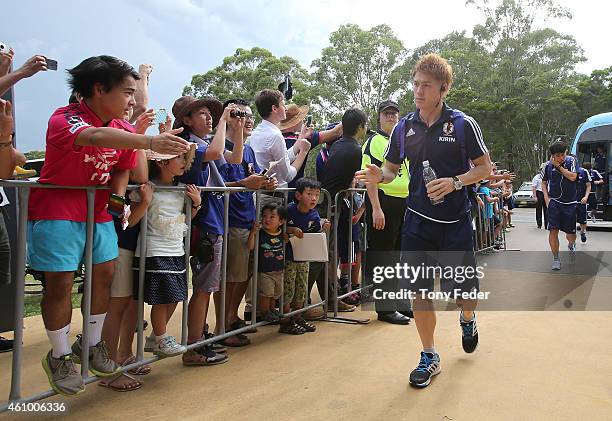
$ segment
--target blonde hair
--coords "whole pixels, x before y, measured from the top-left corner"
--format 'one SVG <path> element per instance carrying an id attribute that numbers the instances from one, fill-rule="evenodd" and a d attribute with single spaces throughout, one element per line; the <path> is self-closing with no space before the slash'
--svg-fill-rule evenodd
<path id="1" fill-rule="evenodd" d="M 439 54 L 431 53 L 423 56 L 418 60 L 413 69 L 412 74 L 412 78 L 419 72 L 428 73 L 441 83 L 446 84 L 446 91 L 450 90 L 453 80 L 453 73 L 452 68 L 446 59 L 442 58 Z"/>

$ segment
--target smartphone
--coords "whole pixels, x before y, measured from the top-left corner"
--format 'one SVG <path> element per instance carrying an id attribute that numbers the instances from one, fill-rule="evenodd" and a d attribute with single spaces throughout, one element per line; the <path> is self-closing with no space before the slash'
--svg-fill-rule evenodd
<path id="1" fill-rule="evenodd" d="M 311 127 L 312 125 L 313 117 L 312 115 L 308 115 L 306 121 L 306 125 L 307 127 Z"/>
<path id="2" fill-rule="evenodd" d="M 2 42 L 0 42 L 0 53 L 8 53 L 10 49 L 8 45 Z"/>
<path id="3" fill-rule="evenodd" d="M 165 123 L 168 115 L 167 110 L 163 108 L 161 108 L 157 110 L 155 116 L 155 122 L 158 124 Z"/>
<path id="4" fill-rule="evenodd" d="M 58 63 L 57 60 L 51 59 L 45 57 L 47 68 L 48 70 L 52 70 L 57 71 L 58 67 Z"/>
<path id="5" fill-rule="evenodd" d="M 265 176 L 268 171 L 268 169 L 263 169 L 259 174 L 259 175 L 264 176 Z"/>
<path id="6" fill-rule="evenodd" d="M 111 194 L 108 203 L 107 212 L 111 215 L 116 217 L 120 217 L 124 212 L 125 198 L 121 196 L 115 194 Z"/>

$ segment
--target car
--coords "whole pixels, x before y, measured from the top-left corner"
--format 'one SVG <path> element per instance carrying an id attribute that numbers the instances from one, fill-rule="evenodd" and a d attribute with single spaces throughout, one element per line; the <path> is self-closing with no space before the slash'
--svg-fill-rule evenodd
<path id="1" fill-rule="evenodd" d="M 537 202 L 537 198 L 534 197 L 532 191 L 532 182 L 528 181 L 523 182 L 519 189 L 513 194 L 513 199 L 515 207 L 526 206 L 535 206 Z"/>

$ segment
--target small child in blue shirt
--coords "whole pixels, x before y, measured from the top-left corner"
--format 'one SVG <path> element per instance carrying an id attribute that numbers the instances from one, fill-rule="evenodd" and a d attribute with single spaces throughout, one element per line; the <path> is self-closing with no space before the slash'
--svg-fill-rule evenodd
<path id="1" fill-rule="evenodd" d="M 287 233 L 303 239 L 304 233 L 317 233 L 323 230 L 328 231 L 330 226 L 330 221 L 321 218 L 315 208 L 319 201 L 321 186 L 319 182 L 308 178 L 301 178 L 296 182 L 295 202 L 288 205 Z M 309 267 L 309 262 L 300 262 L 294 261 L 291 246 L 287 244 L 286 251 L 286 262 L 284 276 L 284 299 L 283 314 L 294 310 L 302 309 L 307 298 Z M 290 318 L 284 318 L 281 322 L 279 332 L 290 334 L 302 334 L 306 332 L 314 332 L 317 327 L 305 321 L 301 314 Z"/>

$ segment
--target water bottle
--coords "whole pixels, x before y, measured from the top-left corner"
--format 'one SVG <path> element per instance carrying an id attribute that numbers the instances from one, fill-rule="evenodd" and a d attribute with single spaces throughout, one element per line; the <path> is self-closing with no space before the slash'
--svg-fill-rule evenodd
<path id="1" fill-rule="evenodd" d="M 423 168 L 423 176 L 424 184 L 426 185 L 430 182 L 437 179 L 437 176 L 433 168 L 431 168 L 428 160 L 422 162 Z M 436 205 L 440 204 L 444 202 L 444 198 L 443 198 L 436 200 L 430 199 L 432 204 Z"/>

